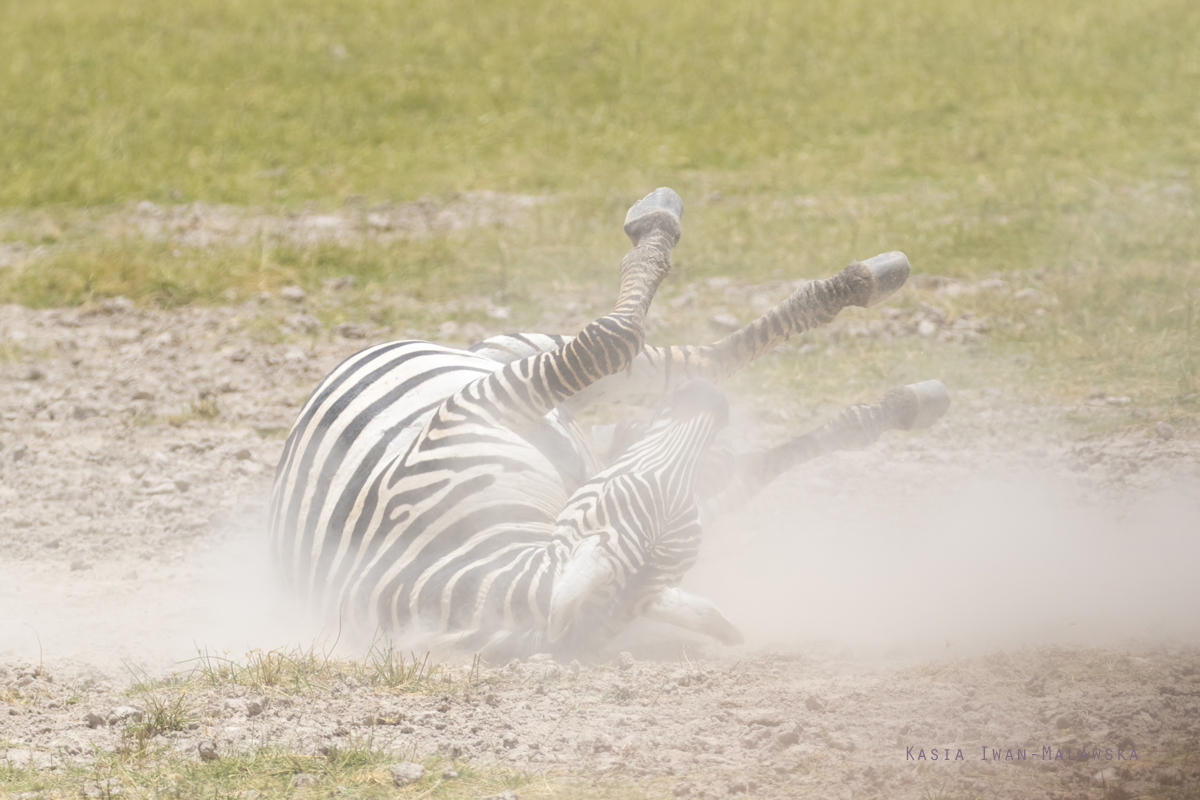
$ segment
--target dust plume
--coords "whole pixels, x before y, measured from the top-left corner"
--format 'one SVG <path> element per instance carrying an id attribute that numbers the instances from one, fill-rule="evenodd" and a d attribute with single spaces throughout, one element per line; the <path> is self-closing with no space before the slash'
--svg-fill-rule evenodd
<path id="1" fill-rule="evenodd" d="M 1117 503 L 1077 489 L 1068 481 L 1032 472 L 905 485 L 915 473 L 902 473 L 868 454 L 844 454 L 841 464 L 854 466 L 840 486 L 820 477 L 825 468 L 807 468 L 769 488 L 738 519 L 717 525 L 707 535 L 704 552 L 686 585 L 711 599 L 757 644 L 820 640 L 922 656 L 965 656 L 987 649 L 1050 644 L 1098 645 L 1194 643 L 1200 639 L 1200 587 L 1194 568 L 1200 561 L 1200 481 L 1188 480 Z"/>

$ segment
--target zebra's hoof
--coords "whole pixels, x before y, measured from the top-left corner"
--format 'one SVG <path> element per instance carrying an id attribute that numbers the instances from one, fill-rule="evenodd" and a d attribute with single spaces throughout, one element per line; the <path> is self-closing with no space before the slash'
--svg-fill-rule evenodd
<path id="1" fill-rule="evenodd" d="M 873 280 L 873 287 L 871 296 L 865 306 L 871 306 L 882 302 L 893 294 L 905 284 L 910 272 L 910 264 L 905 254 L 898 251 L 894 251 L 880 254 L 861 263 L 870 270 Z"/>
<path id="2" fill-rule="evenodd" d="M 947 388 L 940 380 L 928 380 L 906 386 L 907 390 L 916 396 L 917 411 L 910 427 L 914 429 L 928 428 L 945 414 L 951 403 Z"/>
<path id="3" fill-rule="evenodd" d="M 667 187 L 660 187 L 639 200 L 628 211 L 625 219 L 624 230 L 635 246 L 643 234 L 656 227 L 665 227 L 670 228 L 676 241 L 678 240 L 683 209 L 683 201 L 675 191 Z"/>

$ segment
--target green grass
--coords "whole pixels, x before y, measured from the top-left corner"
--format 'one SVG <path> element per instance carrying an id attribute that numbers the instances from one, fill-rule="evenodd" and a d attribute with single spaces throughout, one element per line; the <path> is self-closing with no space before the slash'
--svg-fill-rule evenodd
<path id="1" fill-rule="evenodd" d="M 336 658 L 313 647 L 271 652 L 253 651 L 238 659 L 204 653 L 177 673 L 163 676 L 135 675 L 126 693 L 142 715 L 126 721 L 118 747 L 94 750 L 77 760 L 55 752 L 52 766 L 18 766 L 16 752 L 28 746 L 0 738 L 0 748 L 7 747 L 12 760 L 0 760 L 0 797 L 68 798 L 86 796 L 138 798 L 326 798 L 334 795 L 355 798 L 439 798 L 445 800 L 475 800 L 515 789 L 523 798 L 594 798 L 598 800 L 664 796 L 672 780 L 636 778 L 611 771 L 605 774 L 533 773 L 507 767 L 456 761 L 436 756 L 414 759 L 414 754 L 378 745 L 373 726 L 347 743 L 314 753 L 299 753 L 273 741 L 242 750 L 218 749 L 216 760 L 201 760 L 197 751 L 184 752 L 176 745 L 179 737 L 205 719 L 202 710 L 205 694 L 235 686 L 262 694 L 268 703 L 282 695 L 324 695 L 336 683 L 360 693 L 454 693 L 486 686 L 478 660 L 469 668 L 448 668 L 422 657 L 404 656 L 390 646 L 377 643 L 364 658 Z M 395 787 L 389 766 L 407 760 L 419 760 L 426 768 L 425 776 L 410 786 Z"/>
<path id="2" fill-rule="evenodd" d="M 928 182 L 936 189 L 973 182 L 983 172 L 1000 188 L 999 207 L 1012 188 L 1029 200 L 1065 179 L 1170 178 L 1197 163 L 1196 110 L 1185 88 L 1200 77 L 1194 43 L 1200 30 L 1200 9 L 1186 0 L 1109 3 L 1010 1 L 985 7 L 946 0 L 904 0 L 884 6 L 867 2 L 632 2 L 439 2 L 211 0 L 168 6 L 146 0 L 4 3 L 0 205 L 91 204 L 172 197 L 252 204 L 337 199 L 351 193 L 400 199 L 470 188 L 581 192 L 596 198 L 662 183 L 735 193 L 871 194 Z"/>
<path id="3" fill-rule="evenodd" d="M 127 752 L 98 752 L 90 765 L 65 765 L 51 771 L 12 766 L 8 761 L 0 765 L 0 794 L 46 798 L 68 798 L 84 796 L 138 798 L 263 798 L 325 798 L 338 795 L 355 798 L 436 798 L 440 800 L 476 800 L 513 789 L 529 800 L 552 798 L 636 798 L 663 796 L 663 788 L 612 775 L 590 778 L 553 774 L 537 775 L 502 767 L 475 767 L 434 757 L 420 760 L 427 772 L 418 782 L 402 788 L 394 787 L 388 767 L 407 758 L 364 741 L 350 748 L 331 748 L 324 755 L 307 755 L 269 746 L 243 752 L 221 754 L 214 762 L 185 757 L 166 747 L 154 747 L 131 754 Z M 291 781 L 302 774 L 307 782 L 294 786 Z"/>
<path id="4" fill-rule="evenodd" d="M 271 691 L 294 693 L 326 690 L 336 682 L 346 682 L 373 690 L 400 692 L 454 692 L 470 689 L 478 679 L 479 664 L 478 659 L 469 670 L 452 669 L 430 661 L 429 655 L 406 654 L 390 645 L 377 641 L 361 659 L 339 658 L 313 647 L 265 651 L 254 650 L 239 658 L 204 651 L 191 661 L 187 669 L 173 676 L 168 682 L 170 686 L 213 687 L 236 685 L 262 692 Z M 131 691 L 144 692 L 156 689 L 157 685 L 137 681 Z"/>
<path id="5" fill-rule="evenodd" d="M 0 301 L 52 307 L 122 294 L 144 304 L 228 303 L 294 283 L 316 292 L 325 278 L 354 274 L 357 288 L 336 308 L 315 309 L 325 323 L 370 316 L 381 324 L 436 332 L 440 320 L 476 320 L 483 312 L 444 307 L 464 295 L 484 296 L 513 307 L 512 325 L 535 324 L 566 297 L 590 296 L 598 313 L 614 292 L 624 208 L 651 187 L 670 184 L 686 198 L 685 233 L 664 296 L 703 278 L 729 274 L 750 282 L 825 275 L 849 261 L 894 248 L 906 251 L 918 272 L 972 278 L 998 275 L 1056 299 L 1040 318 L 998 300 L 909 295 L 956 312 L 988 313 L 993 323 L 987 342 L 969 351 L 854 342 L 816 369 L 794 357 L 761 369 L 762 385 L 817 395 L 812 383 L 858 381 L 857 398 L 917 372 L 952 375 L 964 386 L 1008 381 L 1032 397 L 1079 400 L 1098 388 L 1144 401 L 1158 413 L 1194 416 L 1200 360 L 1200 116 L 1189 88 L 1200 84 L 1200 6 L 1186 0 L 973 4 L 939 0 L 698 3 L 438 2 L 207 0 L 166 6 L 146 0 L 61 1 L 5 4 L 0 39 L 0 219 L 0 244 L 24 247 L 15 267 L 0 267 Z M 371 205 L 474 189 L 553 195 L 518 227 L 469 228 L 429 238 L 386 241 L 364 232 L 351 243 L 296 244 L 269 237 L 202 248 L 152 241 L 107 226 L 134 201 L 228 203 L 270 214 Z M 712 333 L 677 319 L 651 337 L 657 343 Z M 1031 356 L 1029 368 L 1013 369 L 1013 356 Z"/>

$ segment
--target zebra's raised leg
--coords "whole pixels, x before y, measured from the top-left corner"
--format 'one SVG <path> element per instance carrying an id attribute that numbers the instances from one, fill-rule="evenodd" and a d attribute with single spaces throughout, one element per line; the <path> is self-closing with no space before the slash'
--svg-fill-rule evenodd
<path id="1" fill-rule="evenodd" d="M 623 227 L 634 246 L 622 260 L 619 296 L 613 311 L 587 325 L 578 335 L 554 350 L 544 351 L 511 361 L 493 373 L 470 384 L 445 403 L 445 410 L 454 415 L 465 405 L 501 424 L 520 424 L 535 421 L 583 389 L 608 375 L 626 369 L 643 349 L 645 316 L 657 288 L 671 268 L 671 251 L 681 236 L 682 201 L 673 190 L 661 187 L 630 207 Z"/>
<path id="2" fill-rule="evenodd" d="M 940 381 L 930 380 L 889 390 L 877 403 L 850 406 L 825 425 L 775 447 L 735 456 L 735 468 L 723 490 L 708 497 L 701 505 L 707 515 L 720 515 L 737 509 L 786 470 L 819 456 L 841 450 L 860 449 L 874 443 L 885 431 L 927 428 L 943 416 L 950 406 L 948 391 Z M 712 474 L 729 471 L 729 463 L 706 463 L 702 468 L 701 484 L 712 483 Z"/>
<path id="3" fill-rule="evenodd" d="M 699 377 L 716 384 L 796 334 L 827 324 L 843 309 L 850 306 L 868 307 L 883 302 L 904 284 L 910 272 L 909 260 L 902 252 L 889 252 L 850 265 L 828 279 L 807 282 L 765 314 L 715 343 L 705 346 L 646 347 L 627 369 L 596 382 L 571 398 L 568 405 L 576 411 L 596 402 L 619 402 L 654 406 L 664 394 L 686 380 Z"/>

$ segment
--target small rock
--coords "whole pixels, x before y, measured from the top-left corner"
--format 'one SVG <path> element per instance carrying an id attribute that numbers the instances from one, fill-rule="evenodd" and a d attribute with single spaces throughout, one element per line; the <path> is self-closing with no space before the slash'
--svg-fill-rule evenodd
<path id="1" fill-rule="evenodd" d="M 257 700 L 252 700 L 247 703 L 246 710 L 247 717 L 254 717 L 263 713 L 264 708 L 262 702 Z"/>
<path id="2" fill-rule="evenodd" d="M 938 332 L 938 327 L 936 323 L 931 320 L 926 319 L 919 323 L 917 331 L 920 336 L 928 338 L 932 337 Z"/>
<path id="3" fill-rule="evenodd" d="M 675 797 L 685 797 L 690 796 L 692 792 L 692 787 L 688 784 L 682 783 L 675 786 L 672 791 Z"/>
<path id="4" fill-rule="evenodd" d="M 234 453 L 235 458 L 240 461 L 246 461 L 252 459 L 252 454 L 250 450 L 245 448 L 243 448 Z"/>
<path id="5" fill-rule="evenodd" d="M 483 800 L 520 800 L 520 797 L 518 793 L 512 790 L 506 790 L 496 795 L 492 795 L 481 799 Z"/>
<path id="6" fill-rule="evenodd" d="M 323 279 L 322 282 L 323 288 L 327 291 L 339 291 L 351 289 L 355 286 L 355 276 L 351 275 L 343 275 L 338 277 Z"/>
<path id="7" fill-rule="evenodd" d="M 291 780 L 290 785 L 295 788 L 307 786 L 316 784 L 320 782 L 320 776 L 315 774 L 307 773 L 294 774 Z"/>
<path id="8" fill-rule="evenodd" d="M 223 704 L 224 710 L 233 715 L 242 715 L 247 713 L 248 704 L 245 699 L 238 697 L 226 699 Z"/>
<path id="9" fill-rule="evenodd" d="M 206 739 L 198 744 L 198 749 L 199 757 L 204 761 L 213 761 L 217 759 L 218 755 L 215 743 Z"/>
<path id="10" fill-rule="evenodd" d="M 459 773 L 453 769 L 449 767 L 445 767 L 442 771 L 441 776 L 443 780 L 453 780 L 459 778 Z"/>
<path id="11" fill-rule="evenodd" d="M 294 303 L 299 303 L 304 301 L 307 296 L 307 292 L 302 288 L 298 286 L 292 285 L 283 288 L 280 292 L 280 296 L 284 299 Z"/>
<path id="12" fill-rule="evenodd" d="M 82 560 L 71 561 L 70 568 L 71 572 L 88 570 L 92 568 L 92 565 Z"/>
<path id="13" fill-rule="evenodd" d="M 154 394 L 151 392 L 143 390 L 138 390 L 132 396 L 132 400 L 137 401 L 152 401 L 156 399 Z"/>
<path id="14" fill-rule="evenodd" d="M 1160 785 L 1171 786 L 1180 785 L 1183 781 L 1183 775 L 1181 770 L 1177 767 L 1164 767 L 1158 769 L 1155 774 L 1155 778 Z"/>
<path id="15" fill-rule="evenodd" d="M 786 729 L 779 733 L 776 739 L 779 746 L 786 747 L 799 743 L 801 737 L 798 729 L 793 723 L 791 727 Z"/>
<path id="16" fill-rule="evenodd" d="M 111 712 L 108 719 L 108 724 L 113 725 L 128 721 L 139 722 L 143 720 L 143 715 L 141 711 L 131 706 L 119 706 Z"/>
<path id="17" fill-rule="evenodd" d="M 31 367 L 26 371 L 22 377 L 23 380 L 30 381 L 37 381 L 45 378 L 45 373 L 35 367 Z"/>
<path id="18" fill-rule="evenodd" d="M 183 479 L 175 479 L 173 482 L 176 489 L 180 492 L 187 492 L 192 486 L 191 482 Z"/>
<path id="19" fill-rule="evenodd" d="M 299 333 L 308 334 L 313 334 L 319 332 L 322 326 L 320 320 L 311 314 L 298 313 L 288 315 L 283 322 L 285 326 Z"/>
<path id="20" fill-rule="evenodd" d="M 1168 423 L 1160 421 L 1155 425 L 1155 432 L 1158 438 L 1165 441 L 1171 440 L 1175 435 L 1175 430 L 1173 426 Z"/>
<path id="21" fill-rule="evenodd" d="M 60 547 L 61 543 L 61 539 L 54 539 L 45 543 L 44 546 L 49 549 L 56 549 Z"/>
<path id="22" fill-rule="evenodd" d="M 101 310 L 108 314 L 121 313 L 126 313 L 134 309 L 134 303 L 126 297 L 122 296 L 118 296 L 104 300 L 100 304 Z"/>
<path id="23" fill-rule="evenodd" d="M 1110 405 L 1119 406 L 1129 405 L 1133 400 L 1129 397 L 1121 397 L 1109 396 L 1104 401 Z"/>
<path id="24" fill-rule="evenodd" d="M 810 695 L 805 703 L 807 709 L 814 711 L 823 711 L 826 707 L 827 703 L 817 696 L 815 695 Z"/>
<path id="25" fill-rule="evenodd" d="M 105 718 L 93 712 L 90 712 L 86 715 L 85 720 L 89 728 L 96 728 L 104 726 L 106 722 Z"/>
<path id="26" fill-rule="evenodd" d="M 618 665 L 621 670 L 627 670 L 633 667 L 635 663 L 635 660 L 631 653 L 623 651 L 618 654 Z"/>
<path id="27" fill-rule="evenodd" d="M 400 787 L 407 786 L 420 780 L 425 774 L 425 768 L 421 765 L 414 762 L 403 762 L 393 765 L 390 769 L 392 779 L 395 786 Z"/>
<path id="28" fill-rule="evenodd" d="M 162 495 L 173 494 L 178 491 L 175 481 L 165 481 L 152 487 L 146 491 L 146 495 Z"/>
<path id="29" fill-rule="evenodd" d="M 367 338 L 368 333 L 366 329 L 361 325 L 349 322 L 343 322 L 335 327 L 335 332 L 343 338 L 354 340 L 359 340 Z"/>
<path id="30" fill-rule="evenodd" d="M 728 312 L 719 312 L 710 316 L 709 323 L 714 327 L 731 331 L 736 330 L 741 327 L 738 317 Z"/>

